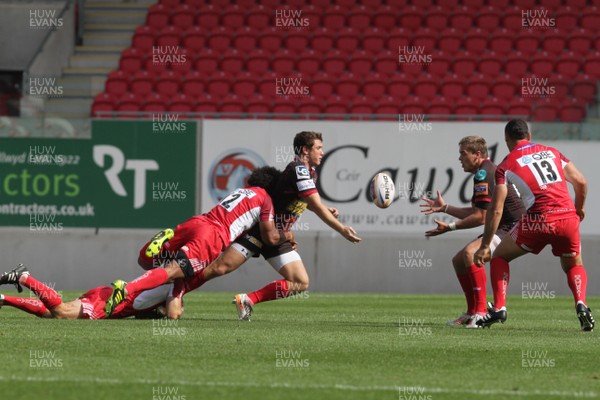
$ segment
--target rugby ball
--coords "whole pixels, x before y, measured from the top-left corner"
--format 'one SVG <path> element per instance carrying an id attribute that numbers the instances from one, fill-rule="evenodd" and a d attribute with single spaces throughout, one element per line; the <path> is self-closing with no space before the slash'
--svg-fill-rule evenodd
<path id="1" fill-rule="evenodd" d="M 393 201 L 395 194 L 395 186 L 391 177 L 384 173 L 377 173 L 373 178 L 370 185 L 370 193 L 374 203 L 377 207 L 382 208 L 386 208 L 390 206 Z"/>

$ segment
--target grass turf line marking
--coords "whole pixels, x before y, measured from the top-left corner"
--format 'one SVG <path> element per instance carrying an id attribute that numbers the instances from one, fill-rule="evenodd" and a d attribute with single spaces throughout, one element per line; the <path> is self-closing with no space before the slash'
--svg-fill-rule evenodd
<path id="1" fill-rule="evenodd" d="M 515 390 L 517 391 L 505 390 L 477 390 L 442 388 L 430 388 L 418 386 L 358 386 L 342 384 L 324 385 L 304 385 L 281 383 L 264 384 L 250 383 L 218 382 L 178 381 L 171 381 L 167 382 L 142 379 L 136 379 L 129 381 L 119 379 L 99 378 L 66 379 L 62 377 L 58 378 L 44 377 L 29 377 L 9 376 L 11 377 L 0 376 L 0 381 L 10 382 L 14 381 L 37 382 L 62 382 L 81 383 L 104 384 L 135 384 L 174 385 L 191 386 L 224 387 L 257 388 L 269 388 L 274 389 L 281 388 L 305 390 L 336 390 L 359 391 L 391 391 L 396 392 L 401 389 L 406 390 L 414 390 L 418 389 L 428 393 L 453 393 L 462 394 L 485 395 L 526 396 L 554 396 L 578 398 L 598 398 L 598 394 L 594 392 L 542 391 L 541 390 L 527 391 Z"/>

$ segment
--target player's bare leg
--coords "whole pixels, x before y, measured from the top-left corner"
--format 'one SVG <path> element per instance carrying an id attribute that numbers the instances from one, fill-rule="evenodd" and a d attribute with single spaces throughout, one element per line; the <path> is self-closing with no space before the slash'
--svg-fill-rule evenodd
<path id="1" fill-rule="evenodd" d="M 494 251 L 490 264 L 490 276 L 494 297 L 494 310 L 485 315 L 482 320 L 477 321 L 477 325 L 483 327 L 488 327 L 495 323 L 499 322 L 503 323 L 507 320 L 506 301 L 506 294 L 510 276 L 509 262 L 527 253 L 527 252 L 517 245 L 514 240 L 510 235 L 506 235 L 498 246 Z"/>
<path id="2" fill-rule="evenodd" d="M 572 291 L 576 307 L 577 315 L 581 326 L 581 330 L 590 332 L 594 330 L 595 322 L 591 313 L 591 309 L 586 305 L 587 274 L 583 264 L 581 253 L 576 256 L 574 257 L 560 257 L 561 267 L 566 274 L 569 287 Z"/>
<path id="3" fill-rule="evenodd" d="M 215 260 L 204 269 L 204 279 L 207 281 L 225 275 L 238 269 L 249 257 L 237 250 L 232 246 L 230 246 Z"/>

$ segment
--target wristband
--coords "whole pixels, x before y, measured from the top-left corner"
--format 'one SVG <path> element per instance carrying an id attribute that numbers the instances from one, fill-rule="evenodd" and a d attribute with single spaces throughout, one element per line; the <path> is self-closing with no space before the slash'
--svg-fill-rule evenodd
<path id="1" fill-rule="evenodd" d="M 448 225 L 450 229 L 450 230 L 455 231 L 457 229 L 456 224 L 456 222 L 452 222 Z"/>
<path id="2" fill-rule="evenodd" d="M 448 203 L 447 203 L 443 212 L 446 213 L 447 213 L 449 205 Z"/>

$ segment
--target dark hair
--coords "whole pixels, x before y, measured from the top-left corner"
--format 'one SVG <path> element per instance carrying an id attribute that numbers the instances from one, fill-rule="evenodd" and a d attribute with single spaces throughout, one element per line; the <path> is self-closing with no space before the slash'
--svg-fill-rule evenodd
<path id="1" fill-rule="evenodd" d="M 273 167 L 269 166 L 263 166 L 265 167 L 256 168 L 247 179 L 248 186 L 255 186 L 260 187 L 266 190 L 269 195 L 272 195 L 273 192 L 281 174 L 279 170 Z"/>
<path id="2" fill-rule="evenodd" d="M 526 139 L 529 131 L 527 124 L 524 120 L 520 119 L 514 119 L 509 121 L 505 127 L 505 133 L 510 139 L 515 140 L 519 140 Z"/>
<path id="3" fill-rule="evenodd" d="M 296 155 L 300 155 L 302 151 L 302 147 L 307 146 L 305 147 L 311 148 L 313 145 L 315 140 L 322 140 L 322 134 L 318 132 L 310 131 L 303 131 L 296 134 L 293 141 L 294 151 Z"/>

